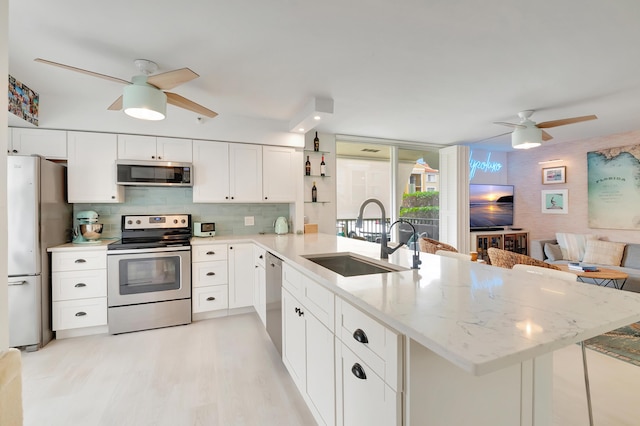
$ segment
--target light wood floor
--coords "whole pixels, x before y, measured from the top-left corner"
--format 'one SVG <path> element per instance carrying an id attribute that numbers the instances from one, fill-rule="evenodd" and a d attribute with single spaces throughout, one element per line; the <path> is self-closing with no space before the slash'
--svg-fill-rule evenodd
<path id="1" fill-rule="evenodd" d="M 189 325 L 113 336 L 101 335 L 54 341 L 38 352 L 23 354 L 23 374 L 25 425 L 239 425 L 315 425 L 313 419 L 279 358 L 262 325 L 253 313 L 193 323 Z M 596 426 L 640 425 L 640 368 L 588 350 L 588 361 Z M 554 426 L 582 426 L 588 423 L 580 349 L 578 345 L 572 345 L 554 354 Z"/>

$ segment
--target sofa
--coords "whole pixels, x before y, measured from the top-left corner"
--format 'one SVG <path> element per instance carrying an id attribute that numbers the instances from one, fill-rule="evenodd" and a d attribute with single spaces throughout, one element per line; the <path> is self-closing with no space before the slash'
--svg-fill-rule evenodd
<path id="1" fill-rule="evenodd" d="M 623 290 L 636 292 L 640 293 L 640 244 L 608 242 L 596 239 L 595 236 L 581 236 L 577 234 L 557 234 L 557 239 L 532 240 L 530 256 L 534 258 L 552 264 L 565 264 L 576 261 L 581 261 L 586 264 L 595 265 L 599 267 L 621 271 L 630 275 L 623 286 Z M 589 247 L 601 246 L 601 250 L 605 251 L 608 258 L 604 263 L 597 263 L 598 257 L 590 256 Z M 578 243 L 573 247 L 575 253 L 571 254 L 561 248 L 558 251 L 562 239 L 566 240 L 565 236 L 569 236 L 568 246 L 572 246 L 571 239 L 577 236 Z M 586 237 L 582 241 L 584 247 L 580 247 L 580 237 Z M 594 281 L 587 279 L 583 280 L 588 283 Z"/>

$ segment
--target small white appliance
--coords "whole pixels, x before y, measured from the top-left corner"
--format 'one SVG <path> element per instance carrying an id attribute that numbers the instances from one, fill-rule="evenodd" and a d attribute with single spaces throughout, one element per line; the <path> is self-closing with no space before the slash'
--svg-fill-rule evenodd
<path id="1" fill-rule="evenodd" d="M 288 232 L 288 222 L 286 218 L 282 216 L 278 217 L 274 223 L 275 233 L 278 234 L 287 234 Z"/>
<path id="2" fill-rule="evenodd" d="M 211 222 L 193 222 L 193 235 L 197 237 L 211 237 L 215 236 L 215 223 Z"/>

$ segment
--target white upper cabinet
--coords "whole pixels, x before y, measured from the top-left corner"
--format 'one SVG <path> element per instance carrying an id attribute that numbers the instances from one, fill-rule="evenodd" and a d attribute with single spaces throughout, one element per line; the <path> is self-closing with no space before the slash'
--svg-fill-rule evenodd
<path id="1" fill-rule="evenodd" d="M 188 139 L 169 138 L 137 135 L 118 135 L 118 159 L 153 161 L 192 162 L 192 141 Z"/>
<path id="2" fill-rule="evenodd" d="M 63 130 L 53 130 L 22 128 L 14 128 L 10 129 L 11 135 L 8 145 L 8 153 L 11 155 L 31 155 L 35 154 L 40 155 L 48 159 L 67 159 L 67 132 Z"/>
<path id="3" fill-rule="evenodd" d="M 236 202 L 262 202 L 262 145 L 236 144 L 230 144 L 229 154 L 230 172 L 230 189 L 231 199 Z"/>
<path id="4" fill-rule="evenodd" d="M 296 183 L 298 179 L 299 173 L 295 173 L 296 167 L 299 163 L 295 159 L 295 151 L 293 148 L 274 146 L 263 146 L 263 197 L 265 202 L 291 202 L 295 201 Z"/>
<path id="5" fill-rule="evenodd" d="M 262 149 L 261 145 L 239 144 L 222 142 L 200 141 L 195 140 L 193 144 L 193 172 L 194 176 L 193 197 L 193 202 L 262 202 Z"/>
<path id="6" fill-rule="evenodd" d="M 117 156 L 117 138 L 116 134 L 80 132 L 68 132 L 68 201 L 72 203 L 90 202 L 105 203 L 115 203 L 124 201 L 124 187 L 116 185 L 116 169 L 115 164 Z"/>

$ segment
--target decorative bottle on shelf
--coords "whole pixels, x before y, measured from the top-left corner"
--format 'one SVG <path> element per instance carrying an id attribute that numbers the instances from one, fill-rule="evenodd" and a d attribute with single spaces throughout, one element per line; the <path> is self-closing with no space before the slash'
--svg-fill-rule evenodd
<path id="1" fill-rule="evenodd" d="M 317 192 L 316 183 L 317 182 L 313 181 L 313 184 L 311 192 L 312 194 L 312 202 L 317 202 Z"/>
<path id="2" fill-rule="evenodd" d="M 326 165 L 324 159 L 324 155 L 322 155 L 322 159 L 320 165 L 320 176 L 325 176 L 326 170 Z"/>
<path id="3" fill-rule="evenodd" d="M 308 155 L 307 158 L 305 165 L 305 172 L 306 176 L 310 176 L 311 172 L 311 163 Z"/>
<path id="4" fill-rule="evenodd" d="M 314 141 L 314 151 L 319 151 L 319 140 L 317 130 L 315 133 L 315 137 L 313 143 Z"/>

